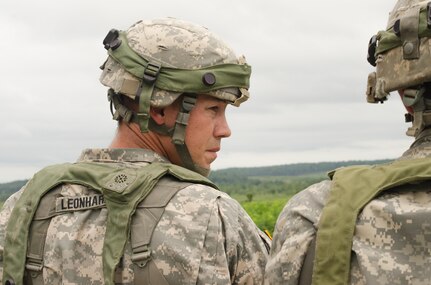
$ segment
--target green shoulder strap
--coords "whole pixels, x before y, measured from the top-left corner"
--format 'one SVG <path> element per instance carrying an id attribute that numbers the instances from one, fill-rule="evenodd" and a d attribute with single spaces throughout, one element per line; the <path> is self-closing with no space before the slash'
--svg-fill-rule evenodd
<path id="1" fill-rule="evenodd" d="M 29 229 L 34 215 L 37 209 L 42 196 L 55 187 L 63 183 L 70 183 L 83 185 L 103 193 L 108 213 L 106 232 L 103 253 L 103 265 L 105 284 L 113 284 L 115 269 L 123 253 L 126 242 L 129 236 L 131 219 L 136 207 L 150 192 L 161 177 L 168 174 L 182 181 L 205 184 L 217 188 L 214 184 L 204 177 L 196 173 L 181 167 L 170 164 L 160 163 L 153 163 L 141 168 L 127 168 L 114 164 L 86 162 L 71 164 L 61 164 L 48 167 L 39 172 L 31 179 L 22 195 L 15 205 L 10 218 L 12 222 L 8 223 L 5 240 L 3 262 L 4 266 L 3 275 L 3 284 L 10 282 L 19 285 L 23 284 L 24 271 L 25 267 Z"/>
<path id="2" fill-rule="evenodd" d="M 177 192 L 193 183 L 182 182 L 178 182 L 178 180 L 171 177 L 162 177 L 153 190 L 138 206 L 134 215 L 131 226 L 131 235 L 130 240 L 132 252 L 131 253 L 131 258 L 134 265 L 134 284 L 146 284 L 169 285 L 162 272 L 157 266 L 152 257 L 152 250 L 150 246 L 153 234 L 164 212 L 167 205 Z M 117 282 L 119 285 L 123 282 Z M 119 281 L 122 276 L 120 275 Z"/>
<path id="3" fill-rule="evenodd" d="M 388 164 L 372 166 L 356 166 L 339 169 L 335 173 L 330 194 L 320 220 L 317 235 L 316 255 L 312 280 L 312 284 L 327 285 L 335 285 L 348 284 L 350 273 L 350 263 L 352 242 L 357 216 L 364 206 L 381 192 L 400 185 L 427 180 L 431 180 L 431 158 L 423 158 L 419 159 L 399 161 Z"/>

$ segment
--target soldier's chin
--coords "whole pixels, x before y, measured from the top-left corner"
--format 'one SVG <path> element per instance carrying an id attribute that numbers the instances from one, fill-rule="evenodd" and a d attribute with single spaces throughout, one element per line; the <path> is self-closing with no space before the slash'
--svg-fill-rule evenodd
<path id="1" fill-rule="evenodd" d="M 211 170 L 210 165 L 203 167 L 205 166 L 201 166 L 197 164 L 194 164 L 195 169 L 194 170 L 200 174 L 207 177 L 207 175 L 208 177 Z"/>

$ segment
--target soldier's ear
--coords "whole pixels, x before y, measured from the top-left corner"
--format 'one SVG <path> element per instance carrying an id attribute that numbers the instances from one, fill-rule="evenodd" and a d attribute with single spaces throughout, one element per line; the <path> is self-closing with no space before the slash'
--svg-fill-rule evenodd
<path id="1" fill-rule="evenodd" d="M 150 115 L 153 120 L 159 125 L 161 125 L 165 123 L 166 116 L 165 115 L 165 110 L 164 108 L 160 108 L 150 107 Z"/>

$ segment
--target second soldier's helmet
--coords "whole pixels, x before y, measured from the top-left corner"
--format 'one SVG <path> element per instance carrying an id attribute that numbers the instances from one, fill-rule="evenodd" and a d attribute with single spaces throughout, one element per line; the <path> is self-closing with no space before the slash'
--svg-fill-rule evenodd
<path id="1" fill-rule="evenodd" d="M 391 91 L 404 90 L 403 102 L 406 106 L 411 108 L 415 114 L 408 120 L 413 121 L 413 127 L 406 133 L 415 137 L 426 124 L 423 110 L 428 108 L 424 106 L 423 95 L 425 91 L 423 86 L 431 81 L 431 5 L 431 1 L 409 0 L 399 0 L 390 14 L 386 30 L 379 32 L 371 38 L 368 47 L 368 60 L 370 64 L 376 67 L 376 71 L 369 74 L 366 94 L 368 103 L 384 102 Z"/>
<path id="2" fill-rule="evenodd" d="M 181 20 L 170 18 L 140 21 L 131 26 L 127 31 L 111 30 L 102 42 L 108 51 L 108 57 L 102 67 L 103 71 L 100 78 L 101 83 L 109 88 L 108 97 L 111 102 L 111 110 L 116 120 L 133 121 L 139 124 L 141 132 L 154 131 L 171 136 L 186 167 L 196 170 L 185 144 L 185 129 L 187 125 L 188 114 L 194 106 L 197 94 L 204 94 L 215 97 L 237 106 L 249 98 L 248 90 L 251 68 L 245 61 L 245 57 L 237 57 L 231 48 L 226 45 L 223 41 L 204 27 Z M 162 108 L 171 104 L 181 96 L 183 96 L 182 106 L 174 129 L 168 129 L 163 126 L 156 125 L 151 119 L 149 114 L 150 106 Z M 122 96 L 126 96 L 135 100 L 138 104 L 138 112 L 134 112 L 125 107 L 121 101 Z"/>

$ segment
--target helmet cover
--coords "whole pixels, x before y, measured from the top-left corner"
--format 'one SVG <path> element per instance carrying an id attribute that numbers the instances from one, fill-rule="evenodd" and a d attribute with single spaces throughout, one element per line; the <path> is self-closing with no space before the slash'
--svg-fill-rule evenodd
<path id="1" fill-rule="evenodd" d="M 172 18 L 140 21 L 131 26 L 124 34 L 128 45 L 135 53 L 149 62 L 156 62 L 164 68 L 187 70 L 193 70 L 209 68 L 213 66 L 227 64 L 246 65 L 244 57 L 237 58 L 233 50 L 215 35 L 205 28 L 185 21 Z M 100 78 L 101 83 L 115 91 L 131 98 L 135 98 L 141 85 L 141 79 L 127 70 L 122 63 L 110 55 L 103 66 L 103 71 Z M 241 97 L 244 102 L 248 97 L 247 86 L 238 86 L 232 85 L 217 89 L 201 92 L 233 104 Z M 156 85 L 152 93 L 150 104 L 155 107 L 164 107 L 170 105 L 183 93 L 188 90 L 171 90 L 164 88 L 160 88 Z"/>
<path id="2" fill-rule="evenodd" d="M 429 63 L 431 59 L 430 43 L 431 31 L 431 23 L 429 15 L 429 8 L 428 1 L 412 0 L 399 0 L 390 14 L 386 30 L 378 32 L 378 34 L 371 39 L 369 46 L 369 62 L 376 67 L 376 71 L 370 74 L 368 79 L 367 98 L 368 102 L 372 103 L 385 101 L 390 92 L 415 86 L 431 81 L 431 67 Z"/>

